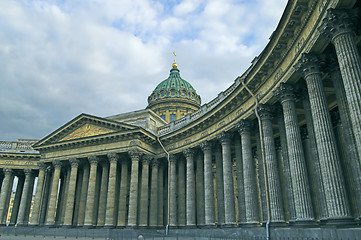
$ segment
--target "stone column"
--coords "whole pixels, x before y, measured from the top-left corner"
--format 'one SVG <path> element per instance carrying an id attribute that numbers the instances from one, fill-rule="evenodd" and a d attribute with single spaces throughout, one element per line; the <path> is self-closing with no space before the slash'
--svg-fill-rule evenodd
<path id="1" fill-rule="evenodd" d="M 40 162 L 38 162 L 39 170 L 37 186 L 36 191 L 32 213 L 31 219 L 30 221 L 30 225 L 39 225 L 40 208 L 43 202 L 43 198 L 47 197 L 43 194 L 44 186 L 45 174 L 45 170 L 46 166 L 44 163 Z"/>
<path id="2" fill-rule="evenodd" d="M 310 143 L 310 149 L 312 157 L 308 163 L 309 168 L 311 171 L 312 179 L 316 179 L 310 184 L 312 191 L 316 193 L 315 199 L 317 199 L 315 208 L 314 208 L 317 218 L 322 220 L 326 219 L 328 215 L 327 211 L 326 200 L 324 190 L 324 182 L 322 178 L 321 169 L 317 147 L 316 139 L 315 136 L 312 116 L 310 103 L 307 92 L 306 85 L 298 91 L 301 92 L 300 96 L 304 110 L 304 113 L 306 121 L 307 129 L 307 133 Z"/>
<path id="3" fill-rule="evenodd" d="M 119 197 L 118 214 L 118 218 L 117 225 L 120 226 L 125 226 L 127 222 L 127 199 L 129 182 L 128 179 L 128 162 L 126 159 L 122 159 L 121 162 L 121 171 L 120 190 Z"/>
<path id="4" fill-rule="evenodd" d="M 177 200 L 176 196 L 177 184 L 176 165 L 177 161 L 177 157 L 174 155 L 170 155 L 170 160 L 169 158 L 170 164 L 170 170 L 169 168 L 170 174 L 170 183 L 169 194 L 170 198 L 169 203 L 169 220 L 168 224 L 171 226 L 176 226 L 177 224 Z"/>
<path id="5" fill-rule="evenodd" d="M 79 209 L 78 226 L 82 226 L 84 225 L 85 217 L 86 204 L 87 200 L 87 196 L 89 180 L 90 168 L 88 164 L 84 162 L 83 167 L 83 176 L 82 183 L 80 200 Z"/>
<path id="6" fill-rule="evenodd" d="M 296 221 L 312 221 L 314 220 L 312 204 L 306 166 L 305 159 L 298 120 L 295 103 L 295 97 L 293 87 L 290 85 L 285 83 L 281 83 L 274 93 L 282 105 L 284 118 L 288 151 L 292 182 L 292 186 L 295 206 Z"/>
<path id="7" fill-rule="evenodd" d="M 203 154 L 199 151 L 197 155 L 196 156 L 196 196 L 197 222 L 197 226 L 201 226 L 205 224 L 205 196 L 204 175 L 204 169 L 203 158 Z"/>
<path id="8" fill-rule="evenodd" d="M 222 147 L 223 168 L 224 188 L 225 215 L 225 224 L 230 224 L 232 225 L 236 223 L 235 214 L 235 203 L 234 192 L 233 173 L 232 169 L 231 146 L 231 141 L 230 134 L 225 132 L 222 132 L 218 137 L 221 143 Z"/>
<path id="9" fill-rule="evenodd" d="M 350 207 L 351 212 L 353 217 L 357 218 L 359 215 L 359 209 L 357 201 L 360 201 L 357 199 L 355 186 L 358 182 L 353 179 L 352 168 L 350 161 L 350 157 L 346 146 L 344 130 L 341 121 L 339 111 L 335 111 L 335 108 L 331 112 L 331 116 L 333 124 L 336 139 L 339 153 L 340 157 L 342 170 L 345 181 L 345 185 L 348 196 Z"/>
<path id="10" fill-rule="evenodd" d="M 177 208 L 178 206 L 177 220 L 178 226 L 185 226 L 186 224 L 186 194 L 185 187 L 186 189 L 185 176 L 185 163 L 184 158 L 179 158 L 178 161 L 178 174 L 177 178 L 178 182 L 178 194 L 177 199 L 178 197 L 178 203 Z"/>
<path id="11" fill-rule="evenodd" d="M 115 153 L 108 153 L 107 156 L 110 162 L 108 188 L 107 196 L 106 211 L 105 222 L 105 226 L 110 227 L 114 226 L 116 222 L 116 206 L 115 208 L 116 200 L 116 191 L 115 193 L 116 187 L 116 179 L 119 156 Z"/>
<path id="12" fill-rule="evenodd" d="M 68 184 L 68 190 L 66 202 L 66 206 L 64 221 L 64 225 L 67 226 L 72 226 L 73 222 L 73 216 L 75 200 L 76 188 L 77 177 L 78 173 L 79 161 L 78 159 L 72 158 L 73 159 L 69 159 L 69 161 L 71 166 L 69 183 Z"/>
<path id="13" fill-rule="evenodd" d="M 266 195 L 266 190 L 265 186 L 266 184 L 264 164 L 264 160 L 262 154 L 261 142 L 259 128 L 258 123 L 254 133 L 256 140 L 256 147 L 252 149 L 252 153 L 254 161 L 257 162 L 258 177 L 257 179 L 258 181 L 259 191 L 258 193 L 260 201 L 259 206 L 261 218 L 261 223 L 262 221 L 265 225 L 266 224 L 268 216 L 267 206 Z"/>
<path id="14" fill-rule="evenodd" d="M 97 226 L 104 226 L 105 222 L 106 207 L 107 199 L 108 186 L 109 174 L 109 167 L 108 162 L 103 162 L 102 167 L 102 174 L 100 186 L 100 190 L 98 206 L 98 217 Z"/>
<path id="15" fill-rule="evenodd" d="M 138 151 L 134 150 L 135 151 L 130 151 L 129 154 L 131 158 L 132 165 L 131 166 L 131 175 L 130 186 L 129 205 L 128 222 L 128 226 L 135 226 L 137 225 L 138 205 L 138 191 L 139 171 L 139 162 L 141 154 Z"/>
<path id="16" fill-rule="evenodd" d="M 221 148 L 219 144 L 216 144 L 215 151 L 216 171 L 216 189 L 217 209 L 217 223 L 221 225 L 225 223 L 225 217 L 224 208 L 225 210 L 224 203 L 224 190 L 223 169 L 222 156 L 222 152 Z"/>
<path id="17" fill-rule="evenodd" d="M 212 169 L 213 171 L 212 162 L 212 150 L 213 144 L 209 142 L 204 142 L 200 144 L 203 151 L 204 159 L 204 173 L 205 205 L 205 224 L 208 225 L 214 225 L 215 223 L 215 212 L 214 193 L 214 189 L 213 176 Z"/>
<path id="18" fill-rule="evenodd" d="M 252 224 L 259 223 L 259 218 L 257 192 L 255 172 L 255 168 L 253 159 L 251 143 L 251 123 L 247 120 L 241 120 L 237 126 L 239 132 L 241 137 L 242 155 L 243 165 L 244 187 L 245 209 L 245 219 L 247 224 Z"/>
<path id="19" fill-rule="evenodd" d="M 157 220 L 158 226 L 164 226 L 164 191 L 165 193 L 164 186 L 164 163 L 158 159 L 159 168 L 158 171 L 158 211 L 158 215 Z M 168 201 L 168 197 L 167 200 L 165 201 Z"/>
<path id="20" fill-rule="evenodd" d="M 328 9 L 327 15 L 319 29 L 321 33 L 330 38 L 335 47 L 344 87 L 345 89 L 347 102 L 349 110 L 349 115 L 351 120 L 353 132 L 358 152 L 358 159 L 361 159 L 361 79 L 361 61 L 355 40 L 354 28 L 358 23 L 358 8 L 350 10 L 338 9 Z"/>
<path id="21" fill-rule="evenodd" d="M 48 206 L 48 204 L 50 200 L 50 193 L 52 174 L 52 170 L 50 166 L 46 168 L 45 173 L 44 188 L 42 202 L 40 209 L 39 224 L 42 225 L 46 223 L 46 218 Z"/>
<path id="22" fill-rule="evenodd" d="M 337 150 L 336 143 L 329 112 L 325 93 L 323 87 L 321 75 L 318 64 L 319 60 L 315 55 L 307 54 L 303 54 L 297 65 L 295 67 L 305 78 L 307 85 L 315 133 L 316 141 L 320 162 L 325 193 L 329 219 L 335 219 L 339 220 L 350 217 L 350 211 L 346 192 L 345 190 L 344 181 L 341 170 L 339 156 Z"/>
<path id="23" fill-rule="evenodd" d="M 53 161 L 53 163 L 52 163 L 54 167 L 52 182 L 49 202 L 48 206 L 48 210 L 47 217 L 45 225 L 54 225 L 55 223 L 55 217 L 57 206 L 56 208 L 58 196 L 58 190 L 60 175 L 62 164 L 60 161 Z"/>
<path id="24" fill-rule="evenodd" d="M 238 199 L 237 197 L 238 209 L 238 223 L 242 223 L 246 222 L 246 213 L 245 200 L 244 179 L 243 166 L 242 155 L 242 151 L 241 140 L 240 136 L 236 134 L 235 138 L 235 142 L 234 146 L 235 148 L 236 168 L 236 175 L 237 189 L 237 193 Z"/>
<path id="25" fill-rule="evenodd" d="M 158 168 L 159 164 L 158 159 L 153 159 L 151 163 L 151 182 L 150 199 L 149 218 L 149 226 L 157 226 L 158 224 L 157 220 L 158 216 L 158 202 L 163 200 L 160 197 L 158 201 L 158 196 L 159 195 L 158 190 Z"/>
<path id="26" fill-rule="evenodd" d="M 196 222 L 196 217 L 195 196 L 195 182 L 194 161 L 194 153 L 193 149 L 187 149 L 182 153 L 185 155 L 186 159 L 186 225 L 189 226 L 195 226 Z"/>
<path id="27" fill-rule="evenodd" d="M 0 225 L 2 225 L 6 223 L 6 220 L 8 211 L 8 207 L 10 199 L 12 188 L 11 190 L 12 186 L 14 177 L 13 170 L 9 169 L 4 169 L 5 178 L 4 178 L 1 189 L 0 202 Z"/>
<path id="28" fill-rule="evenodd" d="M 283 167 L 284 171 L 285 181 L 284 180 L 285 185 L 287 200 L 286 202 L 287 204 L 285 211 L 286 215 L 288 215 L 288 221 L 293 222 L 295 221 L 296 217 L 295 211 L 294 200 L 292 185 L 292 180 L 289 160 L 288 153 L 287 139 L 286 136 L 285 124 L 284 120 L 282 107 L 279 107 L 277 113 L 277 121 L 279 129 L 280 141 L 282 151 Z"/>
<path id="29" fill-rule="evenodd" d="M 141 184 L 140 203 L 139 222 L 139 226 L 148 226 L 149 206 L 149 165 L 152 160 L 152 157 L 148 155 L 144 155 L 142 159 L 142 171 Z"/>
<path id="30" fill-rule="evenodd" d="M 350 181 L 355 189 L 356 199 L 358 209 L 361 210 L 361 164 L 357 150 L 357 143 L 354 136 L 352 128 L 352 122 L 350 116 L 349 109 L 347 103 L 347 98 L 337 61 L 333 56 L 329 56 L 326 58 L 330 61 L 328 65 L 329 67 L 330 76 L 334 86 L 338 107 L 340 118 L 342 124 L 342 128 L 344 140 L 344 147 L 346 156 L 345 156 L 344 160 L 347 160 L 347 164 L 343 164 L 350 167 L 351 172 L 350 176 L 352 180 Z M 360 218 L 360 215 L 356 216 Z"/>
<path id="31" fill-rule="evenodd" d="M 15 196 L 13 202 L 12 213 L 11 211 L 10 225 L 14 225 L 18 222 L 17 221 L 19 210 L 20 205 L 21 197 L 23 190 L 25 178 L 24 176 L 16 176 L 18 177 L 18 181 L 16 189 Z"/>
<path id="32" fill-rule="evenodd" d="M 31 181 L 31 179 L 33 176 L 33 171 L 30 169 L 26 169 L 24 170 L 25 174 L 25 180 L 21 198 L 18 216 L 17 220 L 17 224 L 20 225 L 27 225 L 28 223 L 29 222 L 25 221 L 26 216 L 25 215 L 27 211 L 27 208 L 30 208 L 30 203 L 31 199 L 29 199 L 29 192 L 32 192 L 33 190 L 33 186 L 30 185 Z"/>
<path id="33" fill-rule="evenodd" d="M 95 209 L 95 194 L 97 175 L 97 170 L 99 161 L 100 161 L 98 157 L 93 155 L 89 157 L 90 169 L 88 187 L 86 203 L 85 214 L 84 226 L 90 227 L 94 225 L 95 224 L 94 219 L 94 214 L 96 213 L 97 209 Z"/>
<path id="34" fill-rule="evenodd" d="M 280 181 L 278 171 L 277 159 L 274 140 L 273 134 L 272 123 L 271 119 L 272 119 L 271 109 L 269 105 L 261 104 L 257 110 L 260 115 L 263 135 L 263 143 L 267 175 L 269 199 L 270 215 L 271 223 L 278 222 L 284 222 L 284 214 L 282 200 Z"/>

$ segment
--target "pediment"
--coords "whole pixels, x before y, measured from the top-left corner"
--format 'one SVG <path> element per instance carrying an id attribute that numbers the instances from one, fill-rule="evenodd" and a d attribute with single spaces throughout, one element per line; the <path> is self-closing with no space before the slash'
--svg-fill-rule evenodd
<path id="1" fill-rule="evenodd" d="M 64 142 L 74 141 L 84 139 L 100 136 L 105 136 L 109 134 L 119 133 L 124 132 L 131 130 L 137 129 L 138 127 L 123 123 L 103 118 L 93 116 L 85 114 L 82 114 L 77 117 L 64 125 L 47 136 L 34 145 L 35 148 L 46 145 L 59 143 Z"/>
<path id="2" fill-rule="evenodd" d="M 109 133 L 114 132 L 116 132 L 112 129 L 101 127 L 93 124 L 87 123 L 85 123 L 85 124 L 72 132 L 71 132 L 64 137 L 58 140 L 59 142 L 62 141 L 78 139 L 82 138 L 95 136 Z"/>

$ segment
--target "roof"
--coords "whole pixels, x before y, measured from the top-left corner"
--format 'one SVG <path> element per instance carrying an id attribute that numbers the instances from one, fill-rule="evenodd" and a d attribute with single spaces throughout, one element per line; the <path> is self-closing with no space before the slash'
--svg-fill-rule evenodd
<path id="1" fill-rule="evenodd" d="M 177 68 L 172 68 L 170 71 L 170 73 L 169 77 L 160 83 L 154 90 L 154 92 L 159 92 L 162 90 L 170 91 L 168 90 L 173 89 L 174 89 L 177 91 L 181 90 L 183 89 L 189 91 L 187 92 L 192 92 L 196 93 L 196 91 L 192 86 L 192 85 L 185 80 L 181 78 L 179 69 Z"/>

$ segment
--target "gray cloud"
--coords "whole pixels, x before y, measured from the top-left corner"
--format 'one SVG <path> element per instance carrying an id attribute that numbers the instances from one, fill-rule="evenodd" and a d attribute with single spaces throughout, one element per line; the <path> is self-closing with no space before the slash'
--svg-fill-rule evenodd
<path id="1" fill-rule="evenodd" d="M 177 50 L 177 62 L 183 78 L 190 82 L 201 96 L 204 103 L 213 99 L 220 91 L 224 90 L 249 67 L 251 61 L 266 45 L 281 16 L 287 0 L 229 1 L 191 1 L 171 2 L 166 5 L 166 1 L 119 1 L 115 0 L 111 1 L 39 1 L 26 2 L 20 1 L 1 1 L 0 6 L 0 102 L 0 140 L 15 140 L 19 138 L 42 138 L 81 113 L 87 113 L 103 117 L 145 108 L 147 104 L 147 98 L 158 83 L 167 78 L 173 59 L 172 52 Z"/>

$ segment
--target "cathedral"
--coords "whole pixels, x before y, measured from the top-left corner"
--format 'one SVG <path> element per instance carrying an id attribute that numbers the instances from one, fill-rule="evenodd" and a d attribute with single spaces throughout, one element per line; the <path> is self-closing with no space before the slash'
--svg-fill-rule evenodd
<path id="1" fill-rule="evenodd" d="M 341 236 L 354 240 L 360 235 L 361 197 L 361 2 L 354 0 L 289 0 L 278 25 L 261 54 L 253 60 L 251 66 L 211 101 L 202 105 L 200 97 L 190 83 L 183 79 L 174 60 L 168 78 L 160 82 L 149 96 L 146 109 L 104 117 L 81 114 L 38 141 L 22 140 L 15 142 L 0 141 L 0 226 L 47 227 L 137 229 L 166 229 L 170 231 L 216 231 L 221 229 L 226 236 L 228 231 L 236 231 L 238 237 L 263 238 L 271 236 L 275 239 L 305 239 L 313 237 L 318 239 Z"/>

